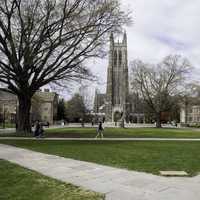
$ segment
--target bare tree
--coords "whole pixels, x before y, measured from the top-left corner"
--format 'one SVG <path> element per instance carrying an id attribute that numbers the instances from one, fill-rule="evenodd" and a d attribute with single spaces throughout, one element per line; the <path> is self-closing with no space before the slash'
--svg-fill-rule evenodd
<path id="1" fill-rule="evenodd" d="M 165 58 L 162 62 L 156 65 L 152 65 L 146 64 L 139 60 L 132 61 L 132 85 L 137 91 L 147 104 L 151 111 L 155 115 L 156 123 L 156 127 L 161 127 L 161 112 L 165 111 L 169 111 L 173 104 L 173 100 L 172 96 L 175 96 L 181 93 L 188 73 L 191 68 L 188 60 L 179 56 L 175 55 L 176 56 L 169 56 Z"/>
<path id="2" fill-rule="evenodd" d="M 41 87 L 52 82 L 59 84 L 61 80 L 65 81 L 66 86 L 72 80 L 90 77 L 91 73 L 84 65 L 84 61 L 92 57 L 102 56 L 102 46 L 105 42 L 106 33 L 115 30 L 119 29 L 122 25 L 130 20 L 127 14 L 121 11 L 118 0 L 0 0 L 0 83 L 3 83 L 7 91 L 16 94 L 19 100 L 18 117 L 18 131 L 30 131 L 30 117 L 31 99 L 35 92 Z"/>

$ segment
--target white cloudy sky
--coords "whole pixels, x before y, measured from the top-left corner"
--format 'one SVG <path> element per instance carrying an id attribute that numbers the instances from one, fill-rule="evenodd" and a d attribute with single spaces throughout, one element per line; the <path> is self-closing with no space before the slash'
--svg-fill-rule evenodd
<path id="1" fill-rule="evenodd" d="M 159 62 L 164 57 L 170 54 L 180 54 L 188 58 L 194 67 L 199 68 L 199 75 L 200 73 L 200 4 L 200 0 L 121 0 L 124 9 L 129 8 L 133 12 L 132 16 L 134 22 L 132 26 L 126 28 L 128 41 L 128 60 L 130 61 L 138 58 L 146 62 Z M 99 86 L 102 92 L 105 92 L 106 83 L 107 58 L 103 60 L 93 61 L 90 64 L 93 72 L 100 77 L 100 82 Z"/>

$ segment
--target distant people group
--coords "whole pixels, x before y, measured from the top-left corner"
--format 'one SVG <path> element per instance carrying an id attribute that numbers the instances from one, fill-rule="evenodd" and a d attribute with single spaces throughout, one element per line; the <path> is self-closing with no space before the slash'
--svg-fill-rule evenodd
<path id="1" fill-rule="evenodd" d="M 43 126 L 44 124 L 38 120 L 34 123 L 34 135 L 36 138 L 40 138 L 44 137 L 44 131 Z M 95 138 L 104 138 L 103 130 L 104 132 L 103 122 L 101 119 L 98 123 L 97 130 L 96 128 L 97 136 L 96 134 Z M 95 124 L 93 119 L 92 122 L 92 127 Z M 48 122 L 47 127 L 49 127 L 49 123 Z M 85 126 L 81 124 L 83 128 Z M 83 121 L 80 122 L 83 123 Z"/>

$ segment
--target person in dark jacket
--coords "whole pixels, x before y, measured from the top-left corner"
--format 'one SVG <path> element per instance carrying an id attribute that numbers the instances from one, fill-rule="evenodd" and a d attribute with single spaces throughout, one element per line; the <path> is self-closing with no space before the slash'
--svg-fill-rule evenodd
<path id="1" fill-rule="evenodd" d="M 41 122 L 40 123 L 38 119 L 35 124 L 35 127 L 34 136 L 38 138 L 39 137 L 43 137 L 44 136 L 44 132 L 43 125 Z"/>
<path id="2" fill-rule="evenodd" d="M 35 127 L 34 136 L 37 137 L 38 137 L 40 133 L 39 134 L 40 130 L 40 124 L 38 119 L 35 123 Z"/>
<path id="3" fill-rule="evenodd" d="M 44 137 L 44 134 L 43 123 L 39 123 L 39 137 Z"/>
<path id="4" fill-rule="evenodd" d="M 100 135 L 100 138 L 103 138 L 104 137 L 103 132 L 104 129 L 103 126 L 102 122 L 100 121 L 97 128 L 97 134 L 95 138 L 98 138 Z"/>

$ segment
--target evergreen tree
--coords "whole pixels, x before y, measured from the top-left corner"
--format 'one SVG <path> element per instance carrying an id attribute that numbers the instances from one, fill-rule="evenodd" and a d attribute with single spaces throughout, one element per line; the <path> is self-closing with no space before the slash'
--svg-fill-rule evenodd
<path id="1" fill-rule="evenodd" d="M 72 99 L 68 101 L 66 106 L 65 113 L 66 118 L 71 122 L 80 122 L 81 118 L 83 121 L 85 117 L 87 112 L 87 109 L 84 103 L 83 97 L 81 95 L 77 94 L 75 94 L 72 98 Z"/>
<path id="2" fill-rule="evenodd" d="M 57 116 L 57 120 L 61 120 L 65 119 L 65 104 L 64 99 L 60 99 L 62 100 L 59 100 L 58 105 Z"/>

